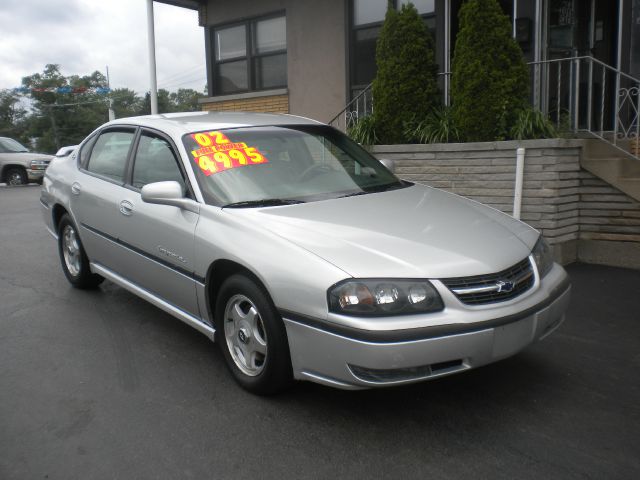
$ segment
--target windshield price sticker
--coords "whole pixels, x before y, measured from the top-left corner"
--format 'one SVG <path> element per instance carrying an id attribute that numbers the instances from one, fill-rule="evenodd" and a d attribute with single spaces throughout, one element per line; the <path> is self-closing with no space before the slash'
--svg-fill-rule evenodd
<path id="1" fill-rule="evenodd" d="M 191 152 L 195 161 L 203 172 L 208 176 L 212 174 L 243 166 L 257 164 L 268 163 L 268 161 L 260 151 L 255 147 L 249 147 L 245 142 L 231 142 L 227 136 L 223 133 L 218 131 L 211 131 L 209 132 L 192 134 L 191 137 L 201 147 Z"/>

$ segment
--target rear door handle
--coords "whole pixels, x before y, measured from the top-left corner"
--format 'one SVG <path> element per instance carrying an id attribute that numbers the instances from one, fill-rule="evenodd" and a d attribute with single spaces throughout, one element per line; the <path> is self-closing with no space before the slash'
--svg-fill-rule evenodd
<path id="1" fill-rule="evenodd" d="M 72 194 L 77 195 L 79 195 L 81 192 L 81 186 L 78 182 L 74 182 L 71 187 L 71 190 Z"/>
<path id="2" fill-rule="evenodd" d="M 119 209 L 122 214 L 128 216 L 132 215 L 134 207 L 132 203 L 126 200 L 124 200 L 120 202 L 120 207 Z"/>

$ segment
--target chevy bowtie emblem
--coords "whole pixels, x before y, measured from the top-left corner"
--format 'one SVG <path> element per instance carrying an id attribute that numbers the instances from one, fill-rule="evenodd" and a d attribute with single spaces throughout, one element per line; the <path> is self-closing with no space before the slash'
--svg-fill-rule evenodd
<path id="1" fill-rule="evenodd" d="M 499 279 L 496 283 L 497 290 L 498 294 L 503 292 L 507 293 L 511 292 L 514 288 L 514 283 L 510 281 L 500 280 Z"/>

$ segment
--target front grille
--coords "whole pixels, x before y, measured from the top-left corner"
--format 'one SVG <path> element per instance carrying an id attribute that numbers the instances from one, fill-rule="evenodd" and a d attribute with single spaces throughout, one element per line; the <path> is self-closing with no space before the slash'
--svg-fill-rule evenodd
<path id="1" fill-rule="evenodd" d="M 500 272 L 492 274 L 442 279 L 441 282 L 450 289 L 461 302 L 468 305 L 482 305 L 506 301 L 515 298 L 533 286 L 535 279 L 530 259 L 526 258 L 513 266 Z"/>

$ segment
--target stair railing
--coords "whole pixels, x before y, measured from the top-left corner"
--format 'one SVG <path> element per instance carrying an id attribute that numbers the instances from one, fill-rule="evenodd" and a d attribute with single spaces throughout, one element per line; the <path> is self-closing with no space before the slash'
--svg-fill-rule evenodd
<path id="1" fill-rule="evenodd" d="M 546 60 L 528 63 L 531 73 L 531 105 L 544 113 L 553 121 L 560 132 L 570 132 L 575 135 L 586 134 L 597 137 L 626 153 L 640 159 L 640 84 L 639 80 L 591 56 L 580 56 L 567 58 Z M 370 83 L 332 119 L 329 124 L 346 132 L 360 119 L 372 113 L 374 102 Z M 439 76 L 449 76 L 451 72 L 443 72 Z"/>
<path id="2" fill-rule="evenodd" d="M 640 136 L 640 80 L 590 56 L 546 60 L 529 63 L 532 73 L 532 104 L 553 120 L 559 130 L 568 130 L 575 134 L 586 133 L 597 137 L 627 153 L 630 140 L 633 145 Z M 638 157 L 638 150 L 632 148 L 634 156 Z"/>
<path id="3" fill-rule="evenodd" d="M 346 131 L 357 123 L 359 119 L 369 115 L 373 113 L 373 101 L 372 84 L 369 84 L 348 103 L 344 109 L 340 112 L 328 123 L 332 126 L 341 130 Z"/>

